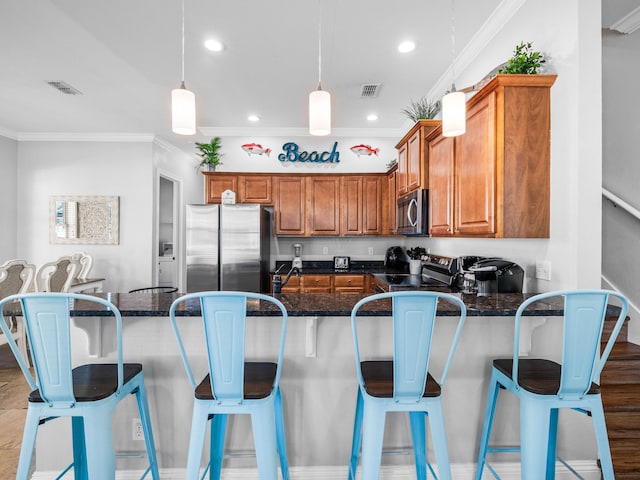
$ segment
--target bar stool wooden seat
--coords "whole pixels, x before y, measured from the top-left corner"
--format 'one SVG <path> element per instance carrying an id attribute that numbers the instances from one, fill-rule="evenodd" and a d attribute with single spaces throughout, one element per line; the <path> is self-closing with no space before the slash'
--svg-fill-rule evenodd
<path id="1" fill-rule="evenodd" d="M 598 379 L 627 315 L 628 305 L 626 298 L 616 292 L 604 290 L 578 290 L 545 293 L 530 298 L 521 304 L 515 315 L 514 354 L 512 358 L 494 359 L 477 463 L 476 480 L 481 480 L 485 465 L 494 477 L 499 480 L 498 472 L 487 462 L 487 454 L 492 453 L 520 451 L 522 478 L 526 480 L 551 479 L 555 478 L 558 415 L 561 408 L 567 408 L 589 415 L 593 421 L 602 473 L 605 480 L 614 480 L 614 475 Z M 549 302 L 555 300 L 564 301 L 563 333 L 561 363 L 543 358 L 519 358 L 521 316 L 531 304 L 538 302 Z M 516 394 L 520 402 L 520 447 L 493 447 L 488 445 L 498 397 L 501 388 Z M 600 353 L 603 328 L 609 302 L 611 297 L 617 298 L 620 305 L 618 318 L 604 350 Z"/>
<path id="2" fill-rule="evenodd" d="M 58 478 L 73 467 L 76 480 L 111 480 L 115 478 L 115 455 L 113 450 L 111 417 L 118 403 L 129 395 L 135 395 L 142 425 L 149 464 L 142 478 L 150 472 L 154 480 L 159 480 L 159 475 L 142 368 L 142 364 L 122 362 L 122 321 L 120 313 L 113 304 L 100 298 L 72 293 L 30 293 L 10 296 L 0 301 L 0 311 L 3 315 L 0 327 L 7 334 L 4 308 L 19 313 L 20 309 L 17 304 L 7 305 L 16 300 L 20 302 L 26 330 L 30 343 L 35 379 L 30 372 L 27 359 L 22 356 L 13 339 L 9 337 L 9 345 L 32 391 L 29 395 L 27 413 L 16 479 L 24 480 L 28 478 L 37 432 L 40 425 L 62 417 L 70 417 L 72 428 L 73 461 Z M 83 365 L 72 368 L 71 330 L 70 311 L 74 302 L 90 302 L 104 306 L 105 316 L 115 316 L 116 332 L 117 363 Z"/>
<path id="3" fill-rule="evenodd" d="M 211 421 L 210 457 L 203 475 L 209 471 L 209 478 L 218 480 L 221 473 L 227 417 L 232 414 L 249 414 L 251 418 L 259 477 L 262 480 L 278 480 L 277 454 L 280 460 L 281 473 L 283 480 L 289 479 L 281 393 L 279 385 L 288 317 L 286 309 L 279 300 L 263 294 L 243 292 L 219 291 L 192 293 L 176 299 L 170 309 L 170 319 L 189 380 L 194 390 L 194 404 L 186 476 L 187 480 L 198 480 L 207 423 Z M 245 355 L 245 340 L 247 303 L 256 301 L 273 303 L 274 316 L 281 317 L 281 328 L 276 362 L 266 361 L 248 361 Z M 204 330 L 204 339 L 208 357 L 208 371 L 201 382 L 196 382 L 180 333 L 175 313 L 184 302 L 196 301 L 200 303 Z"/>
<path id="4" fill-rule="evenodd" d="M 435 451 L 439 480 L 451 480 L 451 474 L 442 406 L 441 393 L 466 317 L 466 307 L 460 299 L 448 294 L 436 292 L 402 291 L 378 294 L 364 298 L 354 306 L 351 316 L 357 373 L 359 385 L 357 396 L 349 475 L 349 480 L 355 480 L 358 461 L 362 444 L 362 479 L 373 480 L 378 479 L 381 460 L 386 412 L 404 411 L 409 413 L 417 477 L 420 480 L 426 480 L 427 467 L 435 477 L 435 473 L 426 456 L 425 421 L 428 416 Z M 393 344 L 393 357 L 389 360 L 371 360 L 361 361 L 358 337 L 358 313 L 367 303 L 386 299 L 392 300 Z M 434 329 L 439 301 L 445 301 L 452 305 L 459 319 L 439 381 L 428 371 Z"/>

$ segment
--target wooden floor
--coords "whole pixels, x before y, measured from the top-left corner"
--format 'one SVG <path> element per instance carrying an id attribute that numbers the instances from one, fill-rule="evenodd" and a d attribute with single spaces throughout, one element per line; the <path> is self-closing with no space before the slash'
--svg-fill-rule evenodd
<path id="1" fill-rule="evenodd" d="M 0 348 L 0 479 L 6 479 L 15 478 L 26 412 L 27 396 L 29 392 L 28 386 L 8 346 L 3 344 Z"/>

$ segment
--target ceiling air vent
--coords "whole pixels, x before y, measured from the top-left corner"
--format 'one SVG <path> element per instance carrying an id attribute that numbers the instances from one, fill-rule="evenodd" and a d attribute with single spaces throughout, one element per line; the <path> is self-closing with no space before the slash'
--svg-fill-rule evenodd
<path id="1" fill-rule="evenodd" d="M 83 93 L 78 90 L 67 83 L 63 81 L 47 81 L 48 84 L 63 93 L 69 95 L 80 95 Z"/>
<path id="2" fill-rule="evenodd" d="M 361 87 L 361 98 L 374 98 L 378 96 L 379 89 L 381 85 L 382 84 L 363 84 Z"/>

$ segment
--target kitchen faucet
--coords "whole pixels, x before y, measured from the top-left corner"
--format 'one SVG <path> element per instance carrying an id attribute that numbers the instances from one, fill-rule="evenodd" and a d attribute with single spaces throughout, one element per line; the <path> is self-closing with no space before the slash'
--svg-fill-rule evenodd
<path id="1" fill-rule="evenodd" d="M 284 281 L 281 280 L 280 269 L 285 265 L 283 264 L 278 268 L 274 274 L 272 283 L 273 283 L 273 294 L 281 293 L 281 288 L 285 286 L 289 280 L 292 274 L 295 273 L 297 277 L 300 277 L 300 268 L 293 265 L 285 277 Z"/>

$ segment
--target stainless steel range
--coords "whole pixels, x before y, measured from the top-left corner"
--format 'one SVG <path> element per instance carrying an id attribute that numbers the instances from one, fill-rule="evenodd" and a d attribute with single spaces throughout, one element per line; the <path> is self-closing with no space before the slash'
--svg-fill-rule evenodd
<path id="1" fill-rule="evenodd" d="M 429 254 L 422 256 L 422 267 L 421 274 L 417 275 L 402 273 L 383 273 L 374 275 L 375 281 L 375 289 L 376 293 L 406 290 L 436 290 L 457 291 L 456 282 L 456 278 L 458 271 L 457 258 Z"/>

